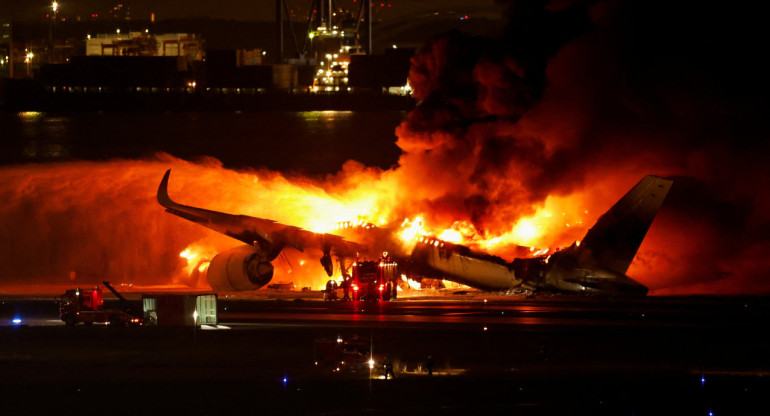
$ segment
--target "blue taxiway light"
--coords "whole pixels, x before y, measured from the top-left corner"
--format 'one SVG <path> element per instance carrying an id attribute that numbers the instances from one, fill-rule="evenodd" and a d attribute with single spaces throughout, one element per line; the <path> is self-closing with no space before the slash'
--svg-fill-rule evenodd
<path id="1" fill-rule="evenodd" d="M 14 325 L 20 325 L 22 321 L 20 318 L 17 317 L 12 320 L 12 321 Z"/>

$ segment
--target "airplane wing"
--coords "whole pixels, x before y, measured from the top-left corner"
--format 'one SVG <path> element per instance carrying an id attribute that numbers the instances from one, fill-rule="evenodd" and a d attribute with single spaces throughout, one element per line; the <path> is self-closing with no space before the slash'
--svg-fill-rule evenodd
<path id="1" fill-rule="evenodd" d="M 268 260 L 274 259 L 284 247 L 290 246 L 302 252 L 306 248 L 317 248 L 323 250 L 326 255 L 331 252 L 338 256 L 352 257 L 357 252 L 362 251 L 359 244 L 348 241 L 338 235 L 311 232 L 294 226 L 286 225 L 271 220 L 241 215 L 235 215 L 178 204 L 169 198 L 167 188 L 171 170 L 169 169 L 165 174 L 159 186 L 157 193 L 158 202 L 170 213 L 196 223 L 250 245 L 257 245 L 268 254 Z"/>

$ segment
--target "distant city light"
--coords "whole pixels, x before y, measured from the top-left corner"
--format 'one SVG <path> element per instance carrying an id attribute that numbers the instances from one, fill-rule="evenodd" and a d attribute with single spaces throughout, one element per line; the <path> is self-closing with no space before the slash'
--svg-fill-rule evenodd
<path id="1" fill-rule="evenodd" d="M 52 4 L 52 9 L 55 14 L 58 10 L 58 6 L 59 6 L 58 2 L 55 2 L 55 0 Z"/>

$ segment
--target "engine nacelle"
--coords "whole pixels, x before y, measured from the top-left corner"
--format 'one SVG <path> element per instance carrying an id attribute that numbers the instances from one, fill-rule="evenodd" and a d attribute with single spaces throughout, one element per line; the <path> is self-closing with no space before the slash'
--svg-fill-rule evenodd
<path id="1" fill-rule="evenodd" d="M 255 290 L 267 284 L 272 278 L 274 269 L 272 264 L 266 260 L 257 248 L 247 245 L 243 245 L 217 254 L 210 263 L 208 270 L 208 281 L 213 290 L 224 291 Z"/>

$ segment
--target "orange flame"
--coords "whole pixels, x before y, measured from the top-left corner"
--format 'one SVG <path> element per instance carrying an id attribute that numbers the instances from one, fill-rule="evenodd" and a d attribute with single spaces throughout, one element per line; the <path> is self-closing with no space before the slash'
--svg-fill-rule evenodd
<path id="1" fill-rule="evenodd" d="M 604 189 L 625 189 L 632 180 L 610 186 L 605 182 L 571 195 L 548 197 L 541 206 L 515 224 L 487 221 L 480 230 L 459 211 L 446 212 L 414 201 L 425 195 L 415 195 L 411 190 L 427 191 L 399 184 L 408 180 L 398 171 L 380 171 L 349 162 L 339 174 L 322 181 L 301 178 L 289 179 L 277 173 L 265 171 L 237 172 L 224 169 L 215 161 L 194 164 L 163 155 L 152 161 L 122 161 L 5 168 L 1 175 L 7 185 L 4 199 L 13 202 L 2 209 L 3 218 L 50 218 L 44 224 L 57 224 L 56 228 L 24 227 L 10 235 L 18 241 L 13 250 L 20 253 L 42 253 L 67 260 L 56 269 L 68 268 L 81 276 L 122 276 L 135 283 L 185 282 L 195 275 L 204 283 L 205 264 L 218 253 L 240 244 L 235 240 L 165 213 L 154 198 L 159 180 L 167 168 L 174 169 L 168 190 L 172 199 L 184 204 L 218 211 L 270 219 L 311 230 L 327 230 L 338 222 L 336 234 L 351 229 L 371 229 L 375 227 L 389 227 L 395 231 L 393 238 L 407 247 L 422 238 L 436 244 L 447 242 L 466 245 L 510 260 L 522 254 L 519 245 L 535 247 L 565 247 L 582 238 L 588 225 L 597 220 L 588 212 L 602 212 L 618 198 L 617 192 L 609 192 Z M 328 278 L 319 262 L 321 251 L 287 249 L 275 261 L 274 282 L 293 282 L 298 287 L 321 287 Z M 86 241 L 82 245 L 41 247 L 41 241 Z M 45 277 L 48 271 L 29 259 L 29 275 Z M 58 213 L 67 211 L 68 222 L 59 221 Z M 0 269 L 8 275 L 18 275 L 17 269 Z M 36 195 L 55 195 L 55 198 L 31 199 Z M 37 211 L 32 215 L 23 208 L 31 206 Z M 114 235 L 122 236 L 121 244 L 115 244 Z M 94 262 L 93 258 L 107 258 L 108 262 Z M 339 266 L 335 263 L 335 276 L 339 275 Z"/>

